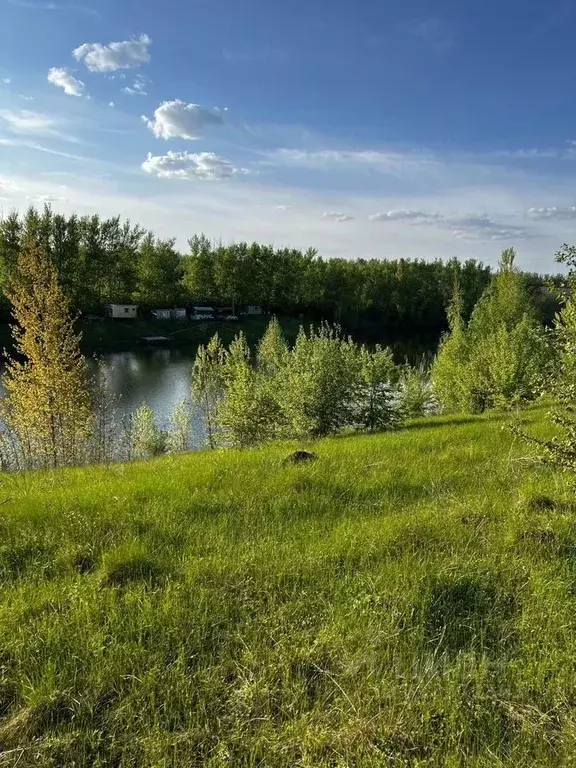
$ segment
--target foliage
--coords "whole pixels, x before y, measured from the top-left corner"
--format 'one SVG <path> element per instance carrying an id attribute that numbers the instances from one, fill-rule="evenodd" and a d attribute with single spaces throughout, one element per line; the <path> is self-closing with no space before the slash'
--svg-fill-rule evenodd
<path id="1" fill-rule="evenodd" d="M 437 411 L 437 402 L 431 382 L 429 365 L 424 357 L 414 366 L 405 363 L 400 369 L 399 382 L 399 409 L 405 418 L 413 418 L 431 415 Z"/>
<path id="2" fill-rule="evenodd" d="M 338 328 L 324 324 L 318 329 L 310 328 L 308 333 L 301 329 L 281 377 L 280 407 L 285 417 L 287 433 L 291 436 L 303 438 L 316 438 L 336 433 L 353 422 L 354 397 L 357 390 L 358 372 L 358 361 L 357 352 L 352 342 L 342 337 Z"/>
<path id="3" fill-rule="evenodd" d="M 576 247 L 564 244 L 556 255 L 556 260 L 568 266 L 567 279 L 560 296 L 562 308 L 556 317 L 553 337 L 555 344 L 555 371 L 547 391 L 554 397 L 559 405 L 549 412 L 549 418 L 556 432 L 552 437 L 544 439 L 529 434 L 517 424 L 513 426 L 513 431 L 535 447 L 537 455 L 542 461 L 572 473 L 576 470 Z"/>
<path id="4" fill-rule="evenodd" d="M 37 230 L 27 232 L 24 248 L 20 251 L 10 281 L 9 298 L 12 305 L 15 324 L 12 329 L 17 356 L 8 359 L 3 384 L 6 394 L 1 403 L 1 417 L 10 435 L 16 465 L 25 467 L 38 466 L 52 468 L 84 460 L 94 421 L 85 361 L 79 351 L 79 336 L 75 333 L 66 298 L 58 281 L 56 270 Z"/>
<path id="5" fill-rule="evenodd" d="M 214 334 L 207 345 L 200 345 L 197 352 L 192 371 L 192 400 L 196 405 L 202 417 L 210 447 L 214 449 L 216 440 L 216 410 L 224 390 L 224 367 L 226 360 L 226 352 L 220 341 L 218 334 Z"/>
<path id="6" fill-rule="evenodd" d="M 442 341 L 432 373 L 436 393 L 445 411 L 481 412 L 493 408 L 508 408 L 534 400 L 540 393 L 543 379 L 549 363 L 549 351 L 545 333 L 537 320 L 522 277 L 514 265 L 515 251 L 507 248 L 502 254 L 499 270 L 475 307 L 468 325 L 464 325 L 461 316 L 461 303 L 457 288 L 449 313 L 450 332 Z"/>
<path id="7" fill-rule="evenodd" d="M 182 402 L 176 405 L 171 415 L 169 427 L 166 434 L 166 450 L 171 453 L 182 453 L 186 451 L 190 448 L 190 435 L 192 424 L 192 411 L 188 402 Z"/>
<path id="8" fill-rule="evenodd" d="M 401 414 L 397 404 L 398 394 L 396 387 L 397 370 L 390 350 L 377 345 L 373 351 L 364 346 L 360 348 L 358 355 L 358 385 L 353 395 L 354 405 L 354 422 L 359 429 L 373 432 L 401 426 Z"/>
<path id="9" fill-rule="evenodd" d="M 129 457 L 133 459 L 147 459 L 160 455 L 166 451 L 167 445 L 167 434 L 157 425 L 153 410 L 144 402 L 131 416 L 129 420 L 128 429 Z"/>

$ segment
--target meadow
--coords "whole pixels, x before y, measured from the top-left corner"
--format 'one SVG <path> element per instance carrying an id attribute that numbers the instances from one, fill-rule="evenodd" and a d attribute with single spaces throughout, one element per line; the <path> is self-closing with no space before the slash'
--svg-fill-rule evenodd
<path id="1" fill-rule="evenodd" d="M 4 476 L 0 503 L 0 766 L 139 766 L 279 767 L 576 765 L 576 499 L 565 477 L 526 462 L 527 448 L 508 431 L 509 414 L 474 417 L 436 417 L 410 422 L 402 432 L 326 439 L 312 445 L 318 460 L 296 466 L 282 462 L 295 444 L 277 443 L 246 451 L 227 450 L 166 457 L 147 462 Z M 532 432 L 545 434 L 544 410 L 535 407 L 521 414 Z"/>

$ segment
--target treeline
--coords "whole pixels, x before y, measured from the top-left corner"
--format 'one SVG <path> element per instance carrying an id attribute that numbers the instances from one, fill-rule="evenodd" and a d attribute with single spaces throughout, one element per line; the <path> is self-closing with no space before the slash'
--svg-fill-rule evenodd
<path id="1" fill-rule="evenodd" d="M 367 339 L 426 337 L 435 341 L 446 328 L 446 310 L 455 282 L 460 286 L 463 316 L 467 318 L 490 280 L 490 269 L 475 260 L 369 260 L 323 259 L 313 248 L 306 251 L 245 242 L 226 245 L 211 242 L 203 235 L 191 237 L 187 254 L 178 253 L 173 239 L 160 239 L 139 226 L 119 218 L 103 219 L 98 216 L 63 216 L 46 207 L 41 212 L 32 208 L 23 216 L 13 212 L 0 222 L 0 287 L 6 297 L 22 245 L 33 236 L 49 254 L 57 270 L 59 281 L 73 311 L 100 313 L 107 303 L 135 303 L 145 308 L 200 304 L 240 307 L 249 304 L 261 305 L 267 312 L 339 323 L 348 330 L 362 332 Z M 551 295 L 542 291 L 544 278 L 528 274 L 524 278 L 536 301 L 543 322 L 550 322 L 557 307 Z"/>
<path id="2" fill-rule="evenodd" d="M 0 458 L 3 468 L 44 468 L 152 456 L 189 449 L 192 418 L 202 419 L 209 446 L 249 446 L 280 438 L 309 441 L 346 431 L 374 431 L 399 428 L 407 418 L 433 413 L 477 413 L 492 409 L 516 409 L 544 395 L 554 396 L 563 407 L 552 419 L 565 432 L 547 443 L 529 438 L 549 460 L 571 469 L 576 469 L 576 421 L 573 416 L 576 399 L 576 249 L 565 246 L 556 259 L 568 265 L 567 288 L 561 299 L 562 308 L 550 329 L 543 326 L 524 276 L 516 269 L 514 249 L 503 251 L 499 267 L 466 319 L 460 285 L 456 282 L 448 309 L 449 325 L 431 367 L 396 364 L 389 347 L 360 345 L 327 321 L 301 328 L 294 345 L 288 345 L 275 318 L 256 349 L 250 348 L 241 330 L 228 347 L 215 334 L 207 345 L 199 347 L 191 372 L 191 399 L 174 410 L 169 427 L 158 425 L 151 409 L 144 404 L 124 424 L 115 422 L 115 404 L 107 392 L 105 375 L 88 376 L 68 300 L 52 252 L 37 231 L 27 233 L 16 260 L 8 294 L 15 322 L 13 327 L 16 355 L 9 360 L 3 380 L 5 395 L 0 401 Z"/>

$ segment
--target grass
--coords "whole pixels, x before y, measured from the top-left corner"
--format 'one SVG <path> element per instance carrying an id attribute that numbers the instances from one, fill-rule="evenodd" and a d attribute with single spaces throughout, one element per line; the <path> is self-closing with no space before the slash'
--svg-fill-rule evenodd
<path id="1" fill-rule="evenodd" d="M 503 416 L 426 419 L 397 434 L 335 438 L 314 444 L 315 462 L 287 466 L 282 460 L 298 445 L 274 445 L 253 451 L 201 453 L 137 464 L 14 476 L 4 480 L 0 519 L 0 766 L 229 767 L 476 766 L 570 766 L 576 763 L 576 503 L 566 479 L 523 462 L 524 446 L 514 443 Z M 544 430 L 541 410 L 526 413 L 532 430 Z"/>

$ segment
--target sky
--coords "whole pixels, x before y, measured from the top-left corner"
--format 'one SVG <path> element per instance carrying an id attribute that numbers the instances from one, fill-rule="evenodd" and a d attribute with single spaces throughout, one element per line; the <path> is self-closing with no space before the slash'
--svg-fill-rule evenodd
<path id="1" fill-rule="evenodd" d="M 482 3 L 412 0 L 302 1 L 281 4 L 262 0 L 163 0 L 0 0 L 0 211 L 49 204 L 57 212 L 126 216 L 162 237 L 175 236 L 180 249 L 195 232 L 226 242 L 248 240 L 302 248 L 315 247 L 324 257 L 367 258 L 475 258 L 494 266 L 503 247 L 516 246 L 521 268 L 555 272 L 554 253 L 565 242 L 576 243 L 576 71 L 572 47 L 576 32 L 576 4 L 562 0 L 486 0 Z"/>

